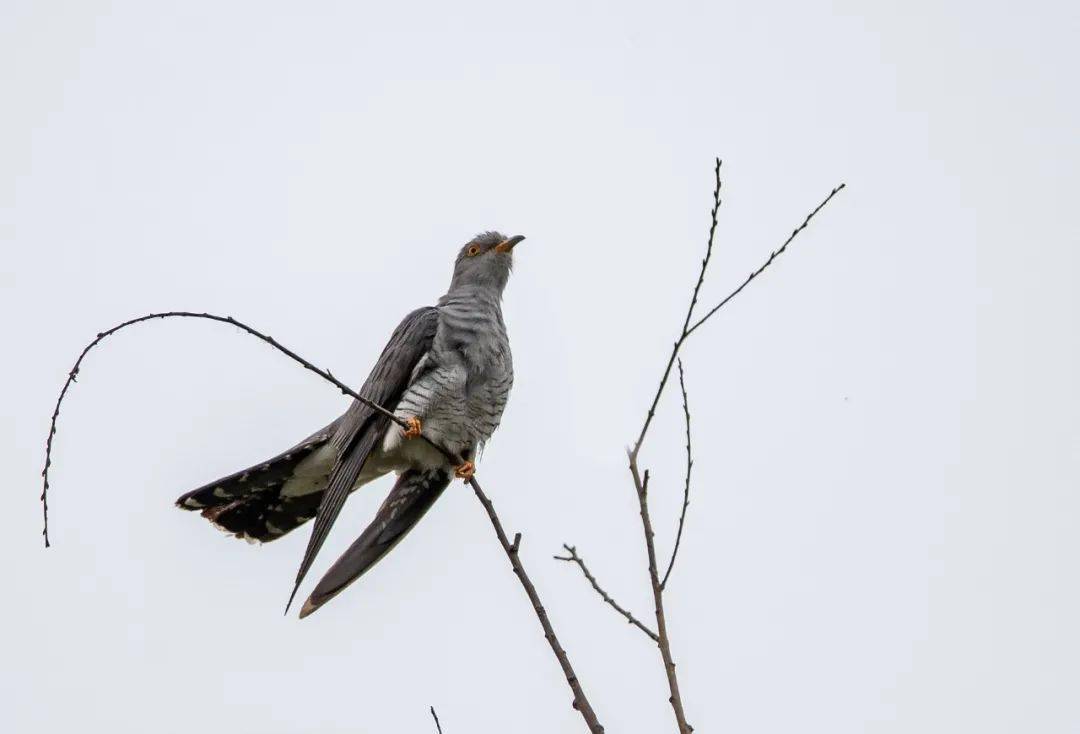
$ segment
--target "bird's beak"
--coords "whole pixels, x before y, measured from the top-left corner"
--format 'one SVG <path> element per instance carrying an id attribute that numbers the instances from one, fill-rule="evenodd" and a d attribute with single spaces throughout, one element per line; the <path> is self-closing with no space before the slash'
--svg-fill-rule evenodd
<path id="1" fill-rule="evenodd" d="M 495 246 L 495 252 L 508 253 L 519 243 L 525 239 L 525 237 L 521 235 L 517 235 L 507 239 Z"/>

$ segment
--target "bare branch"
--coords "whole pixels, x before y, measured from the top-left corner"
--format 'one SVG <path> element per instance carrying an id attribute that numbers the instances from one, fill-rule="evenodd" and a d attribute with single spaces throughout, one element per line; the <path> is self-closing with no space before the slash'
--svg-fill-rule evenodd
<path id="1" fill-rule="evenodd" d="M 588 581 L 603 600 L 625 618 L 627 622 L 635 626 L 655 642 L 659 641 L 657 634 L 637 619 L 633 614 L 622 607 L 600 586 L 598 582 L 588 569 L 584 561 L 577 553 L 576 548 L 567 544 L 562 544 L 569 556 L 554 556 L 554 559 L 562 561 L 576 563 Z"/>
<path id="2" fill-rule="evenodd" d="M 811 220 L 819 211 L 825 207 L 834 196 L 845 188 L 847 184 L 841 183 L 813 210 L 807 215 L 802 224 L 795 229 L 779 249 L 771 253 L 770 257 L 756 270 L 749 275 L 745 281 L 715 306 L 684 333 L 684 338 L 689 336 L 720 309 L 736 296 L 753 280 L 772 264 L 777 257 L 784 253 L 790 243 L 807 227 Z"/>
<path id="3" fill-rule="evenodd" d="M 670 694 L 669 701 L 673 708 L 680 734 L 691 734 L 692 728 L 686 721 L 668 636 L 663 601 L 663 591 L 661 587 L 657 566 L 653 531 L 647 501 L 649 474 L 647 469 L 642 477 L 639 473 L 637 462 L 632 452 L 628 452 L 629 458 L 629 466 L 638 498 L 648 558 L 648 569 L 655 605 L 655 613 L 657 624 L 658 643 L 668 682 Z"/>
<path id="4" fill-rule="evenodd" d="M 182 311 L 153 313 L 129 320 L 100 333 L 81 352 L 68 376 L 57 400 L 51 420 L 49 434 L 47 439 L 45 464 L 42 472 L 43 480 L 43 489 L 40 498 L 43 505 L 43 534 L 46 547 L 50 547 L 48 531 L 48 511 L 47 494 L 49 487 L 48 477 L 51 464 L 52 447 L 62 403 L 72 383 L 76 382 L 83 360 L 91 349 L 108 337 L 126 327 L 155 319 L 176 318 L 192 318 L 208 320 L 224 323 L 237 327 L 271 345 L 307 369 L 314 372 L 337 387 L 341 392 L 358 400 L 402 426 L 406 427 L 405 422 L 386 409 L 361 396 L 339 381 L 328 371 L 321 370 L 269 336 L 228 316 Z"/>
<path id="5" fill-rule="evenodd" d="M 48 547 L 46 492 L 48 488 L 48 472 L 51 462 L 52 439 L 55 434 L 61 404 L 70 386 L 76 379 L 83 359 L 90 350 L 108 336 L 128 326 L 146 321 L 171 317 L 199 318 L 233 325 L 269 344 L 303 366 L 335 385 L 338 389 L 403 427 L 409 424 L 383 407 L 358 394 L 327 371 L 320 369 L 268 336 L 233 318 L 205 313 L 176 311 L 150 314 L 127 321 L 99 334 L 81 353 L 69 375 L 61 392 L 53 414 L 46 450 L 46 460 L 43 476 L 45 480 L 41 498 L 44 505 L 45 528 L 43 532 Z M 487 513 L 498 538 L 531 602 L 544 630 L 545 635 L 566 677 L 574 696 L 573 706 L 582 714 L 592 734 L 601 734 L 604 730 L 587 699 L 565 651 L 561 646 L 535 589 L 519 559 L 518 549 L 521 534 L 516 535 L 513 545 L 508 540 L 492 504 L 474 476 L 468 481 Z M 450 461 L 460 464 L 463 459 L 421 433 L 421 437 L 438 450 Z"/>
<path id="6" fill-rule="evenodd" d="M 441 723 L 440 725 L 439 719 L 433 706 L 430 707 L 430 712 L 433 718 L 437 728 L 437 734 L 442 734 Z"/>
<path id="7" fill-rule="evenodd" d="M 682 394 L 686 431 L 686 468 L 684 494 L 684 500 L 678 525 L 677 533 L 671 557 L 662 581 L 660 585 L 661 590 L 665 590 L 670 575 L 679 549 L 683 532 L 689 501 L 691 473 L 693 465 L 690 428 L 690 414 L 688 404 L 688 396 L 686 388 L 682 360 L 678 359 L 678 364 L 680 389 Z"/>
<path id="8" fill-rule="evenodd" d="M 648 507 L 649 472 L 639 473 L 638 457 L 681 348 L 688 338 L 721 308 L 729 302 L 781 255 L 800 232 L 807 227 L 810 221 L 846 185 L 840 184 L 810 213 L 778 250 L 772 252 L 766 262 L 756 270 L 737 288 L 695 323 L 693 316 L 712 256 L 719 209 L 721 205 L 721 161 L 717 158 L 715 168 L 715 181 L 709 231 L 706 249 L 680 334 L 673 344 L 670 354 L 636 441 L 628 451 L 629 465 L 639 503 L 649 563 L 650 582 L 653 592 L 657 622 L 656 639 L 664 664 L 669 686 L 671 703 L 681 734 L 688 734 L 693 730 L 686 721 L 668 637 L 663 601 L 663 593 L 673 568 L 681 542 L 689 503 L 689 494 L 693 461 L 690 431 L 690 415 L 682 362 L 678 362 L 687 437 L 687 462 L 683 504 L 671 557 L 661 581 L 658 570 L 652 525 Z M 601 596 L 625 616 L 629 614 L 617 606 L 595 581 L 570 546 L 564 546 L 572 554 L 568 557 L 555 557 L 561 560 L 578 562 L 586 576 Z"/>

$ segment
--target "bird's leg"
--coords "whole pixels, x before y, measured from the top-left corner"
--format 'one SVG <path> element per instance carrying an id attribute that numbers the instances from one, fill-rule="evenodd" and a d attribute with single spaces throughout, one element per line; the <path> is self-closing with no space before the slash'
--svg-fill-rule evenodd
<path id="1" fill-rule="evenodd" d="M 472 461 L 466 460 L 464 463 L 455 468 L 455 476 L 466 481 L 471 480 L 475 472 L 475 466 Z"/>
<path id="2" fill-rule="evenodd" d="M 414 416 L 406 419 L 409 428 L 403 429 L 403 436 L 408 439 L 418 438 L 421 434 L 422 427 L 420 419 Z"/>

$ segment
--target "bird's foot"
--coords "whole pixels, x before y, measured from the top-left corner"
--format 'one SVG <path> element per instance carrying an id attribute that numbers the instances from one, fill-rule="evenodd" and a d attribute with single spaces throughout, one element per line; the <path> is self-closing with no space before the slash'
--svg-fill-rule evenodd
<path id="1" fill-rule="evenodd" d="M 420 419 L 414 416 L 407 418 L 408 428 L 403 429 L 403 436 L 407 439 L 411 439 L 418 438 L 421 434 L 422 427 Z"/>
<path id="2" fill-rule="evenodd" d="M 464 480 L 468 481 L 472 479 L 475 472 L 475 464 L 471 461 L 466 461 L 455 469 L 455 476 Z"/>

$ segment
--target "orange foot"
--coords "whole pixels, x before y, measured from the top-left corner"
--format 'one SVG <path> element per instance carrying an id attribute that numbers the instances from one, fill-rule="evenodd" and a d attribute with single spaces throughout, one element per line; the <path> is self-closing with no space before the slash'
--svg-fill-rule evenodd
<path id="1" fill-rule="evenodd" d="M 410 417 L 406 419 L 409 428 L 403 429 L 403 434 L 406 439 L 413 439 L 419 437 L 421 434 L 422 427 L 421 422 L 418 417 Z"/>
<path id="2" fill-rule="evenodd" d="M 475 472 L 475 464 L 471 461 L 466 461 L 455 469 L 455 476 L 466 481 L 471 480 Z"/>

